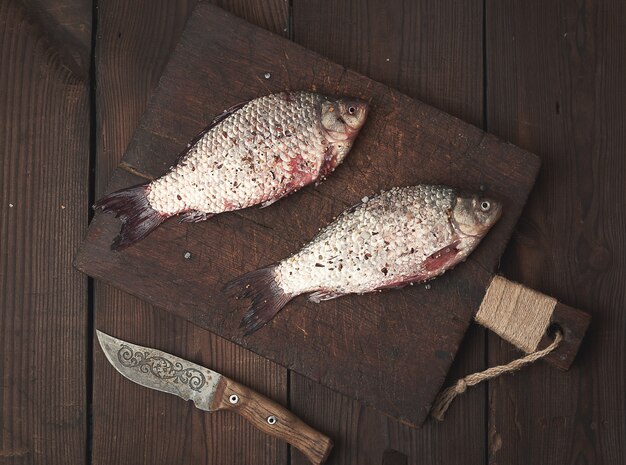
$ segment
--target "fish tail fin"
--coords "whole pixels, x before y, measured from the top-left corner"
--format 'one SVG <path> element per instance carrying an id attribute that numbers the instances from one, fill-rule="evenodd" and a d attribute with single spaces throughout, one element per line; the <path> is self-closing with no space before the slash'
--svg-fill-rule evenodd
<path id="1" fill-rule="evenodd" d="M 163 214 L 152 208 L 147 197 L 150 188 L 148 184 L 142 184 L 116 191 L 105 196 L 95 203 L 94 208 L 100 208 L 103 212 L 113 213 L 122 220 L 122 225 L 120 233 L 114 240 L 111 246 L 111 250 L 121 250 L 144 238 L 166 220 L 171 215 Z"/>
<path id="2" fill-rule="evenodd" d="M 245 332 L 246 336 L 250 335 L 268 323 L 295 295 L 285 292 L 280 285 L 275 279 L 275 266 L 271 266 L 247 273 L 230 282 L 225 286 L 224 291 L 231 295 L 242 298 L 252 298 L 252 304 L 244 316 L 240 326 Z"/>

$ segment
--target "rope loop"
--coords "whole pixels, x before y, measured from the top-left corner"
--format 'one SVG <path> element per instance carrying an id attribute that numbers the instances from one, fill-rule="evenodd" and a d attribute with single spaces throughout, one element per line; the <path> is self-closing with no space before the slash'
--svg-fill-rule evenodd
<path id="1" fill-rule="evenodd" d="M 544 349 L 533 352 L 511 362 L 505 365 L 491 367 L 481 372 L 474 373 L 460 379 L 453 385 L 441 391 L 437 398 L 431 411 L 431 416 L 440 421 L 444 419 L 445 413 L 456 396 L 465 392 L 468 386 L 473 386 L 487 380 L 495 378 L 503 374 L 516 371 L 529 364 L 544 357 L 556 349 L 564 337 L 561 332 L 557 330 L 554 341 L 549 346 Z"/>

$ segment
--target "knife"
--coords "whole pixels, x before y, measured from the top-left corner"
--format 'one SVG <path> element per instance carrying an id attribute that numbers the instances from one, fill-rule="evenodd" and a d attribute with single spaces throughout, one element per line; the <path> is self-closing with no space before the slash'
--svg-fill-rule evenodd
<path id="1" fill-rule="evenodd" d="M 129 343 L 96 330 L 100 344 L 108 360 L 118 372 L 133 382 L 152 389 L 176 395 L 186 400 L 192 400 L 197 408 L 207 411 L 230 410 L 240 415 L 261 431 L 287 442 L 298 449 L 315 465 L 322 464 L 328 456 L 333 445 L 330 439 L 307 425 L 287 409 L 252 390 L 216 372 L 173 355 L 153 349 Z"/>

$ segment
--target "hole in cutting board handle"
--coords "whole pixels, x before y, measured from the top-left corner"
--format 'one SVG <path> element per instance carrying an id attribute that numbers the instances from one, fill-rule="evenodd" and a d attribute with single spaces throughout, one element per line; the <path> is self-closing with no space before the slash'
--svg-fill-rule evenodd
<path id="1" fill-rule="evenodd" d="M 575 358 L 590 321 L 590 315 L 582 311 L 561 303 L 538 292 L 498 275 L 492 277 L 487 286 L 479 311 L 475 317 L 476 321 L 526 352 L 531 352 L 536 347 L 541 349 L 549 346 L 554 340 L 554 335 L 558 327 L 561 331 L 563 339 L 557 348 L 542 359 L 561 370 L 568 370 Z M 521 344 L 514 343 L 516 334 L 510 329 L 517 327 L 518 331 L 525 331 L 526 320 L 532 322 L 536 321 L 533 317 L 540 317 L 546 311 L 550 311 L 547 327 L 538 344 L 531 349 Z M 551 302 L 554 308 L 546 306 Z"/>
<path id="2" fill-rule="evenodd" d="M 566 335 L 566 331 L 564 329 L 562 325 L 557 322 L 552 322 L 546 329 L 546 336 L 553 340 L 555 339 L 557 333 L 561 333 L 561 334 L 565 340 Z"/>
<path id="3" fill-rule="evenodd" d="M 554 366 L 562 370 L 568 370 L 574 361 L 591 319 L 590 315 L 582 311 L 558 302 L 557 302 L 550 321 L 546 334 L 540 342 L 539 347 L 547 347 L 554 339 L 554 334 L 557 329 L 561 331 L 563 338 L 559 346 L 550 354 L 545 357 L 544 360 Z"/>

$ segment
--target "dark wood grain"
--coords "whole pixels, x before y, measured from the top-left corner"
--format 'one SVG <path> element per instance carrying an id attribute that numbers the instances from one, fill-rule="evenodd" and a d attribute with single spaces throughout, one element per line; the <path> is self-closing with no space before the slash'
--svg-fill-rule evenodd
<path id="1" fill-rule="evenodd" d="M 89 72 L 91 54 L 92 16 L 92 2 L 88 0 L 20 0 L 27 17 L 32 21 L 40 25 L 46 40 L 60 57 L 63 64 L 82 80 L 87 81 Z"/>
<path id="2" fill-rule="evenodd" d="M 490 462 L 511 464 L 609 464 L 626 463 L 626 424 L 624 420 L 626 383 L 626 292 L 625 204 L 623 175 L 626 171 L 624 128 L 626 121 L 626 94 L 624 90 L 626 31 L 624 27 L 626 4 L 616 1 L 577 2 L 568 0 L 550 1 L 487 1 L 487 93 L 489 130 L 541 155 L 544 167 L 520 225 L 520 229 L 502 262 L 505 275 L 592 314 L 593 318 L 588 335 L 572 368 L 565 374 L 540 363 L 512 377 L 501 378 L 490 385 Z M 516 356 L 507 344 L 490 337 L 489 364 L 505 362 Z"/>
<path id="3" fill-rule="evenodd" d="M 449 0 L 440 1 L 418 0 L 338 0 L 329 4 L 320 0 L 293 0 L 294 41 L 338 63 L 449 113 L 477 126 L 483 125 L 483 78 L 482 27 L 483 3 L 475 0 L 460 3 Z"/>
<path id="4" fill-rule="evenodd" d="M 87 402 L 85 384 L 86 363 L 87 279 L 71 267 L 72 257 L 86 230 L 87 218 L 89 115 L 88 83 L 68 65 L 44 22 L 19 2 L 11 0 L 0 2 L 0 189 L 0 464 L 55 464 L 82 463 L 86 457 L 87 435 Z M 82 19 L 88 28 L 89 16 Z"/>
<path id="5" fill-rule="evenodd" d="M 314 88 L 323 93 L 349 94 L 373 99 L 368 130 L 364 130 L 347 162 L 323 186 L 303 190 L 286 201 L 263 210 L 247 210 L 195 225 L 178 225 L 170 221 L 144 241 L 118 254 L 108 248 L 120 224 L 109 215 L 97 215 L 75 264 L 82 270 L 131 292 L 343 393 L 347 393 L 396 417 L 418 425 L 424 420 L 484 291 L 488 277 L 482 270 L 493 270 L 524 203 L 538 168 L 537 158 L 455 118 L 328 61 L 317 55 L 202 2 L 192 15 L 179 44 L 165 70 L 157 90 L 127 150 L 122 168 L 116 172 L 108 189 L 112 190 L 138 182 L 135 172 L 146 178 L 160 175 L 170 165 L 181 147 L 215 114 L 241 100 L 287 88 Z M 351 296 L 317 306 L 299 298 L 276 318 L 268 328 L 244 340 L 238 326 L 242 309 L 220 292 L 226 280 L 291 254 L 323 224 L 362 196 L 395 185 L 414 184 L 420 182 L 438 182 L 472 190 L 482 187 L 506 203 L 503 218 L 467 262 L 431 285 L 368 296 Z M 188 250 L 194 259 L 182 258 Z M 271 79 L 262 78 L 269 71 Z"/>
<path id="6" fill-rule="evenodd" d="M 332 2 L 295 0 L 293 4 L 295 41 L 340 63 L 472 123 L 479 125 L 483 121 L 482 56 L 482 2 L 418 1 L 338 1 Z M 480 386 L 467 393 L 465 399 L 457 404 L 445 423 L 427 422 L 420 431 L 404 425 L 291 371 L 290 378 L 290 398 L 292 410 L 299 414 L 307 412 L 323 430 L 335 438 L 334 452 L 329 463 L 338 464 L 382 465 L 484 463 L 486 459 L 485 439 L 486 429 L 485 402 L 487 388 Z M 474 325 L 465 337 L 449 375 L 453 379 L 484 368 L 484 330 Z M 294 456 L 291 463 L 305 465 L 304 459 Z"/>
<path id="7" fill-rule="evenodd" d="M 392 449 L 388 449 L 384 451 L 382 461 L 382 465 L 407 465 L 408 463 L 407 456 L 398 451 Z"/>
<path id="8" fill-rule="evenodd" d="M 320 465 L 325 462 L 333 446 L 332 440 L 309 426 L 286 408 L 252 390 L 248 387 L 222 376 L 216 390 L 215 397 L 211 404 L 211 410 L 224 410 L 235 412 L 244 418 L 251 424 L 268 435 L 288 443 L 302 453 L 311 464 Z"/>
<path id="9" fill-rule="evenodd" d="M 164 2 L 149 6 L 147 2 L 136 3 L 134 8 L 125 2 L 107 2 L 100 5 L 97 12 L 96 69 L 97 150 L 96 159 L 96 195 L 102 192 L 113 167 L 117 164 L 144 108 L 148 97 L 156 84 L 163 65 L 180 32 L 193 5 L 186 5 L 180 10 L 173 4 Z M 180 457 L 197 451 L 189 440 L 191 426 L 203 423 L 184 402 L 167 395 L 158 396 L 121 378 L 109 365 L 94 340 L 93 421 L 93 445 L 92 460 L 94 464 L 125 463 L 177 463 Z M 184 356 L 192 329 L 176 318 L 153 311 L 147 304 L 96 281 L 94 288 L 95 327 L 131 341 L 136 341 Z"/>
<path id="10" fill-rule="evenodd" d="M 561 303 L 557 303 L 553 312 L 548 329 L 539 344 L 539 348 L 547 347 L 553 340 L 554 333 L 557 331 L 561 332 L 563 338 L 557 349 L 556 349 L 542 360 L 562 370 L 568 370 L 574 362 L 577 356 L 591 321 L 591 318 L 589 314 Z"/>
<path id="11" fill-rule="evenodd" d="M 211 0 L 211 3 L 220 7 L 233 14 L 267 30 L 288 38 L 289 30 L 289 0 L 265 0 L 261 1 L 239 0 Z"/>
<path id="12" fill-rule="evenodd" d="M 226 412 L 205 413 L 173 396 L 147 390 L 124 379 L 116 373 L 96 345 L 94 360 L 93 424 L 93 464 L 134 463 L 159 464 L 193 463 L 230 464 L 287 464 L 287 445 L 257 431 L 235 414 Z M 98 30 L 96 62 L 97 84 L 97 194 L 102 193 L 113 169 L 119 162 L 173 47 L 174 47 L 195 2 L 146 1 L 136 2 L 102 1 L 98 10 Z M 287 378 L 285 370 L 228 342 L 105 284 L 96 281 L 95 290 L 96 327 L 121 337 L 165 350 L 210 367 L 284 404 L 287 396 Z M 245 3 L 232 1 L 225 5 L 261 24 L 282 25 L 287 23 L 278 16 L 284 9 L 284 2 L 266 2 L 250 8 Z"/>

